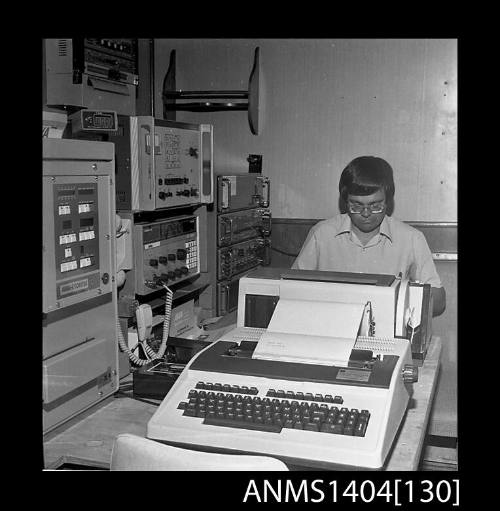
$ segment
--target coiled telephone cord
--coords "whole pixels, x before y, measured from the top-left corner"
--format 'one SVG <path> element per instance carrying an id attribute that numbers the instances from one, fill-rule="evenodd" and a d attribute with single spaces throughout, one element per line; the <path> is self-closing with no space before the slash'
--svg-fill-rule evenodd
<path id="1" fill-rule="evenodd" d="M 162 358 L 166 350 L 169 333 L 173 296 L 173 292 L 164 283 L 163 286 L 166 290 L 165 313 L 163 323 L 162 341 L 158 352 L 156 352 L 147 344 L 147 339 L 140 343 L 145 353 L 148 358 L 144 359 L 140 358 L 130 349 L 125 341 L 118 318 L 117 320 L 118 342 L 122 351 L 128 354 L 130 360 L 135 364 L 139 366 L 143 366 L 153 360 L 156 360 Z"/>

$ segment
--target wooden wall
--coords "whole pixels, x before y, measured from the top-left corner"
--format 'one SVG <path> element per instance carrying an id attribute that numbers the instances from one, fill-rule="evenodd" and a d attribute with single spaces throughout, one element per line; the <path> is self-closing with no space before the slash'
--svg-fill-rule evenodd
<path id="1" fill-rule="evenodd" d="M 271 207 L 274 218 L 323 218 L 337 214 L 338 182 L 341 171 L 352 158 L 362 155 L 376 155 L 387 159 L 395 170 L 396 186 L 395 216 L 403 220 L 456 222 L 457 58 L 457 42 L 453 39 L 155 39 L 155 116 L 162 118 L 161 92 L 171 49 L 177 52 L 176 78 L 178 90 L 247 90 L 255 47 L 260 47 L 262 76 L 261 95 L 264 99 L 261 134 L 254 136 L 249 129 L 246 112 L 177 112 L 177 120 L 188 122 L 208 122 L 214 125 L 216 171 L 221 172 L 248 172 L 247 155 L 263 154 L 263 172 L 271 178 Z"/>

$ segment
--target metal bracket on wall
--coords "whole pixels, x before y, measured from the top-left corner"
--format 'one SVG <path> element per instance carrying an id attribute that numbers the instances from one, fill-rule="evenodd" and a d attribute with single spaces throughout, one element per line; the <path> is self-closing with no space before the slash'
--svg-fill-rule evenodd
<path id="1" fill-rule="evenodd" d="M 254 55 L 253 66 L 249 78 L 248 90 L 210 90 L 198 91 L 176 90 L 176 50 L 171 50 L 169 66 L 163 82 L 163 90 L 162 94 L 164 119 L 175 119 L 175 113 L 172 117 L 172 112 L 179 111 L 205 112 L 226 111 L 248 111 L 248 120 L 251 132 L 255 135 L 259 135 L 259 101 L 260 79 L 260 50 L 257 46 Z M 247 100 L 232 102 L 213 102 L 214 99 Z M 182 102 L 182 100 L 196 100 L 201 100 L 201 102 Z"/>

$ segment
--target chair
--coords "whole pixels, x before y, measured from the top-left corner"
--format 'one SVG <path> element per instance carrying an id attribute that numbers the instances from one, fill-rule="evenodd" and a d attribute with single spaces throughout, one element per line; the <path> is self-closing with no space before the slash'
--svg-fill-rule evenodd
<path id="1" fill-rule="evenodd" d="M 288 471 L 287 466 L 279 460 L 271 457 L 263 456 L 212 453 L 197 451 L 175 447 L 131 434 L 125 433 L 117 436 L 113 446 L 110 470 L 115 471 L 239 471 Z"/>

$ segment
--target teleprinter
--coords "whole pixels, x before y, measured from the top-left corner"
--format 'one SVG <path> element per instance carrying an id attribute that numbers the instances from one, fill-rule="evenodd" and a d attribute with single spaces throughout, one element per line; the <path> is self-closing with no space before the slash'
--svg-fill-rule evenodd
<path id="1" fill-rule="evenodd" d="M 382 469 L 406 410 L 414 383 L 418 378 L 418 357 L 412 357 L 412 343 L 417 327 L 422 332 L 422 317 L 429 312 L 432 303 L 425 303 L 423 289 L 392 275 L 361 274 L 270 268 L 258 268 L 240 280 L 236 327 L 193 357 L 147 424 L 147 438 L 187 448 L 215 452 L 268 455 L 281 459 L 291 467 L 321 469 Z"/>

